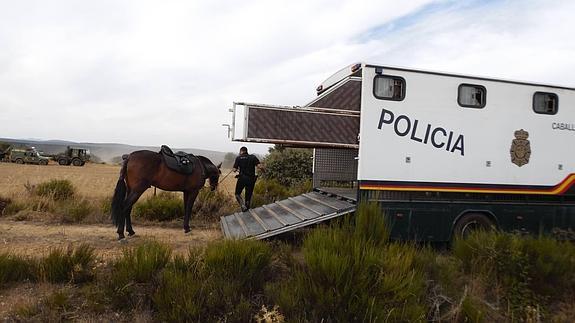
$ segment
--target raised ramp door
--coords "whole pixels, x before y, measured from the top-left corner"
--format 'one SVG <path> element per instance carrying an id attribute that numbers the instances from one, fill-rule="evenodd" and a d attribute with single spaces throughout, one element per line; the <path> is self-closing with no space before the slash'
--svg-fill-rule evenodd
<path id="1" fill-rule="evenodd" d="M 351 194 L 338 194 L 317 189 L 312 192 L 307 193 L 243 212 L 239 212 L 227 216 L 221 217 L 221 226 L 225 237 L 229 239 L 261 239 L 266 238 L 331 219 L 346 214 L 354 212 L 356 208 L 355 196 Z"/>

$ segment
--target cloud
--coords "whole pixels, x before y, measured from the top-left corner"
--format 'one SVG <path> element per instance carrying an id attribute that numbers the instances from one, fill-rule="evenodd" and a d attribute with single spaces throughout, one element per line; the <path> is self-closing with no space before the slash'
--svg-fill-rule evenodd
<path id="1" fill-rule="evenodd" d="M 0 113 L 3 136 L 154 145 L 169 144 L 174 146 L 235 151 L 238 145 L 230 142 L 221 124 L 230 120 L 227 110 L 235 100 L 300 106 L 313 98 L 315 87 L 332 73 L 351 63 L 359 61 L 553 83 L 574 84 L 575 64 L 571 58 L 575 50 L 569 34 L 575 27 L 569 15 L 575 8 L 571 2 L 517 1 L 353 1 L 161 1 L 114 1 L 83 2 L 61 1 L 0 1 Z M 256 145 L 251 150 L 266 151 Z"/>

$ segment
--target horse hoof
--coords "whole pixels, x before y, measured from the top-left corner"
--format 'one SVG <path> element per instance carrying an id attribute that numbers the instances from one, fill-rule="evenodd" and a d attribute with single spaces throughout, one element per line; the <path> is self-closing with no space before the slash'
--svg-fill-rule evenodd
<path id="1" fill-rule="evenodd" d="M 123 238 L 119 238 L 118 241 L 120 244 L 127 244 L 128 242 L 128 241 L 125 237 Z"/>
<path id="2" fill-rule="evenodd" d="M 191 232 L 191 230 L 187 230 L 186 232 L 185 230 L 185 235 L 189 236 L 189 235 L 193 234 Z"/>

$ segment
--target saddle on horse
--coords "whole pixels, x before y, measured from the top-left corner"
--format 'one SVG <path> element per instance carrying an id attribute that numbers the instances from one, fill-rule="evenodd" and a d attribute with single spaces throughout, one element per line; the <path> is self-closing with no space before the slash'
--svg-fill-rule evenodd
<path id="1" fill-rule="evenodd" d="M 195 168 L 195 164 L 199 162 L 198 158 L 194 155 L 179 151 L 175 153 L 166 145 L 162 145 L 159 153 L 163 156 L 163 159 L 167 167 L 177 172 L 184 174 L 192 174 Z"/>

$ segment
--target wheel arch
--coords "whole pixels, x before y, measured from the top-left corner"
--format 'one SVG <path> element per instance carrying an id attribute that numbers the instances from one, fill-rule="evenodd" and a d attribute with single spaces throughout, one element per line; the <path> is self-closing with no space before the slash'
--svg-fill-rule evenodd
<path id="1" fill-rule="evenodd" d="M 469 214 L 480 214 L 485 216 L 490 220 L 493 222 L 495 228 L 498 229 L 499 227 L 499 222 L 497 217 L 493 211 L 485 209 L 466 209 L 459 213 L 452 222 L 450 228 L 449 237 L 450 241 L 453 237 L 455 227 L 459 220 L 465 216 Z"/>

